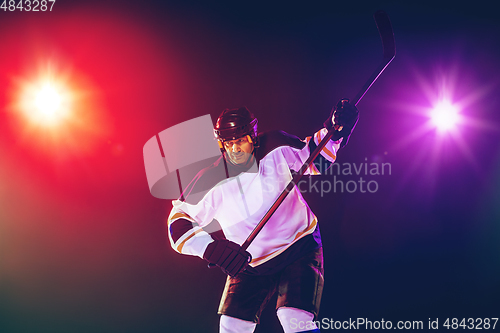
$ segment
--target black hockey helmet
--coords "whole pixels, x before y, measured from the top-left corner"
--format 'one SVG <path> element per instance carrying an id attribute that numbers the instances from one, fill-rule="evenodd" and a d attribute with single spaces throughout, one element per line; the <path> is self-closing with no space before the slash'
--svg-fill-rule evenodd
<path id="1" fill-rule="evenodd" d="M 223 142 L 228 140 L 232 140 L 249 135 L 250 137 L 250 142 L 255 144 L 257 136 L 257 127 L 258 119 L 245 107 L 241 107 L 237 109 L 225 109 L 221 114 L 217 120 L 214 130 L 215 135 L 219 142 Z"/>

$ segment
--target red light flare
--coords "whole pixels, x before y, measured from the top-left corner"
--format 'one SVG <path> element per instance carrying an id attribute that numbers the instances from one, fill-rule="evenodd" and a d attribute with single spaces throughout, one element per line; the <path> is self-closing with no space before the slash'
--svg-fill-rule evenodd
<path id="1" fill-rule="evenodd" d="M 35 70 L 27 71 L 21 76 L 12 79 L 11 91 L 9 95 L 10 102 L 8 108 L 13 117 L 15 134 L 22 142 L 27 144 L 36 150 L 50 151 L 57 154 L 61 157 L 89 152 L 95 143 L 95 139 L 104 133 L 106 126 L 105 116 L 102 108 L 99 104 L 98 92 L 84 76 L 71 69 L 61 70 L 55 61 L 48 61 L 44 64 L 38 66 Z"/>
<path id="2" fill-rule="evenodd" d="M 21 89 L 20 98 L 18 108 L 23 114 L 27 121 L 31 122 L 33 126 L 46 127 L 55 127 L 69 120 L 72 114 L 73 95 L 68 89 L 63 82 L 58 82 L 51 76 L 39 78 L 36 82 L 26 82 Z"/>

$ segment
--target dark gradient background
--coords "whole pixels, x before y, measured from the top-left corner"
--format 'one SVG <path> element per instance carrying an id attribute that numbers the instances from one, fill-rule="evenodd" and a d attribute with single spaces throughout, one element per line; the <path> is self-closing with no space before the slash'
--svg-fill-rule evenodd
<path id="1" fill-rule="evenodd" d="M 500 317 L 500 112 L 499 108 L 500 22 L 494 2 L 406 2 L 399 1 L 282 3 L 248 2 L 241 4 L 189 1 L 178 2 L 57 0 L 51 13 L 0 12 L 0 332 L 216 332 L 218 324 L 217 306 L 225 278 L 219 270 L 209 270 L 199 258 L 178 255 L 169 246 L 164 222 L 171 205 L 150 195 L 143 166 L 142 145 L 157 133 L 180 122 L 209 113 L 214 120 L 224 108 L 245 105 L 259 117 L 260 130 L 281 129 L 305 138 L 318 129 L 338 99 L 354 96 L 381 59 L 382 48 L 371 14 L 382 8 L 390 14 L 396 37 L 397 57 L 359 104 L 361 118 L 348 146 L 339 153 L 338 163 L 386 162 L 392 165 L 391 175 L 365 177 L 378 183 L 377 193 L 305 194 L 320 221 L 325 250 L 326 284 L 319 318 L 386 320 L 422 320 L 426 326 L 430 319 Z M 10 109 L 16 78 L 28 79 L 48 60 L 90 96 L 79 107 L 82 124 L 65 126 L 54 141 L 46 131 L 28 129 Z M 415 109 L 430 106 L 429 94 L 438 95 L 443 84 L 453 88 L 453 98 L 469 102 L 461 112 L 468 118 L 455 136 L 438 136 L 432 131 L 421 130 L 428 119 Z M 265 313 L 257 332 L 280 332 L 271 304 Z M 345 182 L 360 177 L 338 175 Z M 331 180 L 333 176 L 321 176 L 319 180 Z"/>

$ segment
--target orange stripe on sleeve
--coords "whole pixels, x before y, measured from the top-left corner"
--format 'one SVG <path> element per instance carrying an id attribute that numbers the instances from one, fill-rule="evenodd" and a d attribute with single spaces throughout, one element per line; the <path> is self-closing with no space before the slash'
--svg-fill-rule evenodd
<path id="1" fill-rule="evenodd" d="M 184 213 L 178 213 L 174 214 L 170 219 L 169 217 L 169 221 L 172 221 L 180 218 L 184 218 L 190 220 L 190 221 L 194 221 L 190 216 Z"/>
<path id="2" fill-rule="evenodd" d="M 334 160 L 336 159 L 336 155 L 334 155 L 331 151 L 326 148 L 326 146 L 322 149 L 322 153 L 323 152 Z"/>
<path id="3" fill-rule="evenodd" d="M 322 152 L 326 154 L 328 156 L 334 160 L 336 159 L 336 155 L 335 155 L 329 150 L 328 150 L 326 146 L 322 149 Z M 314 141 L 316 145 L 320 145 L 319 144 L 321 140 L 321 134 L 319 130 L 315 135 L 315 141 Z"/>
<path id="4" fill-rule="evenodd" d="M 182 253 L 182 249 L 186 242 L 197 234 L 203 231 L 203 229 L 200 229 L 190 235 L 185 239 L 181 242 L 177 248 L 177 251 L 181 253 Z"/>
<path id="5" fill-rule="evenodd" d="M 316 131 L 315 138 L 315 144 L 318 145 L 321 140 L 321 134 L 319 130 L 317 133 Z"/>

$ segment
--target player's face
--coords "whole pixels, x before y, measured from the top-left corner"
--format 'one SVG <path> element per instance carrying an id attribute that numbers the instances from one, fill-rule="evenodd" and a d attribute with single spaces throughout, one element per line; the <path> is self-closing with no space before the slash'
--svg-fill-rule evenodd
<path id="1" fill-rule="evenodd" d="M 230 160 L 234 164 L 243 164 L 247 162 L 251 158 L 252 154 L 254 148 L 252 143 L 248 141 L 248 136 L 245 136 L 234 140 L 230 140 L 224 141 L 224 147 Z"/>

